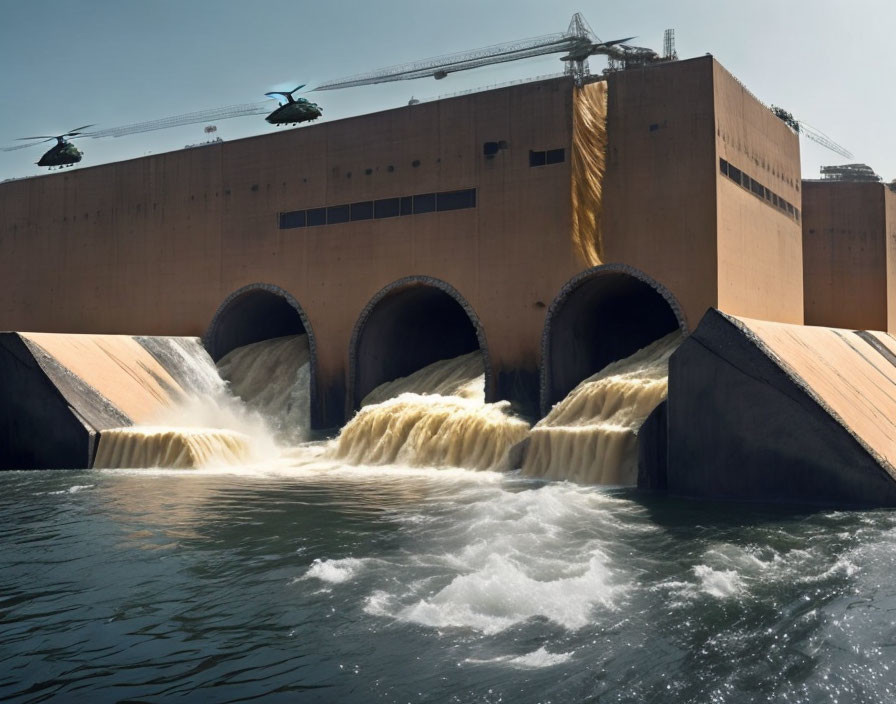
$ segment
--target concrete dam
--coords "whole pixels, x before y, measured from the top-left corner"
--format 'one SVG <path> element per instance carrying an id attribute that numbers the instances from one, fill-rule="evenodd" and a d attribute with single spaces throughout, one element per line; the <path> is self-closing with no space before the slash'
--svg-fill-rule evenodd
<path id="1" fill-rule="evenodd" d="M 892 417 L 896 400 L 896 343 L 888 332 L 805 326 L 808 299 L 831 281 L 802 275 L 808 258 L 804 208 L 797 136 L 710 56 L 615 74 L 577 89 L 568 78 L 541 81 L 258 137 L 0 185 L 3 298 L 0 302 L 0 327 L 13 331 L 0 335 L 0 468 L 195 466 L 265 461 L 322 433 L 331 436 L 324 451 L 350 464 L 402 464 L 520 471 L 527 477 L 644 487 L 681 496 L 848 505 L 896 505 Z"/>

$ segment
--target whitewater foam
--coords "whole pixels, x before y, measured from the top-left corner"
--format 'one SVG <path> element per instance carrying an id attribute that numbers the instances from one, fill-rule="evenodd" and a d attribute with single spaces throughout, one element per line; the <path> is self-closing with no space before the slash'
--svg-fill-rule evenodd
<path id="1" fill-rule="evenodd" d="M 469 630 L 493 636 L 532 619 L 542 619 L 572 632 L 589 625 L 603 613 L 615 611 L 626 599 L 626 576 L 604 547 L 626 528 L 618 523 L 607 506 L 619 504 L 614 498 L 575 485 L 559 484 L 510 493 L 497 485 L 473 485 L 451 492 L 449 524 L 443 519 L 408 523 L 418 546 L 413 555 L 402 555 L 397 563 L 380 565 L 366 576 L 373 587 L 363 604 L 365 613 L 440 630 L 453 629 Z M 539 667 L 535 653 L 515 665 Z M 587 526 L 588 540 L 581 540 L 582 527 Z M 546 654 L 543 666 L 551 663 Z M 605 532 L 607 539 L 595 537 Z"/>
<path id="2" fill-rule="evenodd" d="M 365 396 L 361 403 L 362 407 L 387 401 L 405 393 L 433 395 L 464 398 L 485 403 L 485 379 L 482 352 L 476 351 L 466 354 L 435 362 L 409 375 L 381 384 Z"/>
<path id="3" fill-rule="evenodd" d="M 101 430 L 94 467 L 100 469 L 164 467 L 178 469 L 247 464 L 276 459 L 280 451 L 265 418 L 231 394 L 225 381 L 218 375 L 214 363 L 198 342 L 189 340 L 154 338 L 154 353 L 163 355 L 178 378 L 180 388 L 169 402 L 161 406 L 142 424 L 129 427 Z"/>
<path id="4" fill-rule="evenodd" d="M 354 464 L 405 464 L 414 466 L 457 467 L 481 470 L 508 469 L 508 449 L 525 438 L 529 428 L 526 422 L 511 415 L 509 402 L 485 403 L 483 362 L 479 351 L 429 365 L 411 375 L 379 386 L 365 397 L 362 408 L 342 430 L 333 447 L 332 457 Z"/>
<path id="5" fill-rule="evenodd" d="M 549 479 L 562 479 L 591 484 L 634 485 L 637 479 L 637 434 L 646 417 L 666 397 L 668 380 L 668 359 L 682 341 L 681 333 L 675 331 L 626 358 L 613 363 L 579 384 L 539 422 L 532 429 L 522 469 L 524 475 Z"/>
<path id="6" fill-rule="evenodd" d="M 353 558 L 334 559 L 336 560 L 315 559 L 303 578 L 313 578 L 331 584 L 339 584 L 351 580 L 364 565 L 365 560 Z"/>
<path id="7" fill-rule="evenodd" d="M 596 605 L 612 608 L 614 587 L 609 584 L 609 570 L 605 567 L 606 555 L 595 555 L 590 559 L 585 570 L 579 574 L 551 580 L 541 580 L 528 575 L 523 565 L 516 561 L 494 553 L 473 573 L 455 577 L 450 584 L 431 597 L 422 599 L 398 613 L 399 619 L 437 628 L 454 627 L 471 628 L 487 635 L 494 634 L 533 617 L 542 617 L 570 630 L 576 630 L 590 623 L 592 611 Z"/>
<path id="8" fill-rule="evenodd" d="M 574 652 L 552 653 L 542 646 L 536 650 L 522 655 L 516 656 L 507 655 L 486 659 L 467 658 L 464 662 L 474 664 L 504 664 L 521 669 L 536 669 L 555 666 L 569 661 L 574 656 Z"/>
<path id="9" fill-rule="evenodd" d="M 234 349 L 218 361 L 217 368 L 221 378 L 228 382 L 230 391 L 244 402 L 249 409 L 256 412 L 264 419 L 279 442 L 284 445 L 300 443 L 308 439 L 310 424 L 310 353 L 308 335 L 292 335 L 260 341 Z"/>

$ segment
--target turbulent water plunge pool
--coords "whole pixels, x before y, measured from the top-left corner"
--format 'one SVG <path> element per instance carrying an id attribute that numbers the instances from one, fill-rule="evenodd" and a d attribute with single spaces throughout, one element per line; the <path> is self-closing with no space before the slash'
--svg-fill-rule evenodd
<path id="1" fill-rule="evenodd" d="M 274 466 L 184 472 L 160 470 L 10 472 L 0 475 L 0 625 L 0 698 L 4 701 L 167 701 L 186 694 L 189 701 L 242 701 L 403 702 L 886 701 L 894 693 L 896 514 L 888 512 L 790 512 L 645 498 L 632 492 L 527 480 L 515 474 L 380 467 L 346 467 L 324 459 L 313 445 Z"/>

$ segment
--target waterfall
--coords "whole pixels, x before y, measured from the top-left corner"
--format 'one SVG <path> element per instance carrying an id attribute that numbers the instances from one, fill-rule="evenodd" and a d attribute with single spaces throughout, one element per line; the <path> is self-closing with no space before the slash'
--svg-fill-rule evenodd
<path id="1" fill-rule="evenodd" d="M 307 440 L 310 426 L 310 353 L 307 335 L 292 335 L 261 341 L 234 349 L 218 361 L 217 368 L 221 378 L 227 381 L 231 392 L 265 419 L 280 444 L 296 444 Z"/>
<path id="2" fill-rule="evenodd" d="M 156 400 L 152 413 L 142 414 L 134 426 L 102 430 L 93 466 L 97 468 L 128 468 L 151 467 L 190 468 L 224 464 L 248 464 L 273 459 L 280 454 L 280 445 L 300 441 L 306 437 L 308 426 L 309 351 L 306 336 L 292 336 L 263 341 L 235 349 L 221 360 L 218 369 L 197 340 L 184 338 L 140 338 L 139 342 L 165 369 L 164 398 L 157 390 L 159 373 L 151 369 L 141 374 L 136 364 L 127 377 L 132 386 L 148 389 Z"/>
<path id="3" fill-rule="evenodd" d="M 508 449 L 526 436 L 528 424 L 510 414 L 508 402 L 484 403 L 484 368 L 481 352 L 476 352 L 433 363 L 408 376 L 380 385 L 364 398 L 361 411 L 342 429 L 331 454 L 335 458 L 355 464 L 405 464 L 419 466 L 452 466 L 483 470 L 506 469 Z"/>
<path id="4" fill-rule="evenodd" d="M 249 436 L 236 431 L 223 429 L 136 426 L 109 430 L 102 433 L 94 464 L 94 468 L 143 468 L 160 467 L 181 469 L 226 464 L 242 464 L 252 460 L 252 442 Z"/>
<path id="5" fill-rule="evenodd" d="M 637 479 L 637 433 L 649 413 L 666 397 L 668 380 L 668 359 L 682 341 L 681 332 L 673 332 L 628 357 L 610 364 L 578 385 L 537 424 L 532 428 L 523 466 L 523 475 L 551 479 L 562 479 L 591 484 L 634 485 Z"/>

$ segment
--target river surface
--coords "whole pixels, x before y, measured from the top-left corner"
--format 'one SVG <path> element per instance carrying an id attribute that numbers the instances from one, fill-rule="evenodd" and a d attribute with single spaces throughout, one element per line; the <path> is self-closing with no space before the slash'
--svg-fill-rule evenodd
<path id="1" fill-rule="evenodd" d="M 188 471 L 141 470 L 10 472 L 0 474 L 0 701 L 82 701 L 470 702 L 885 702 L 896 695 L 896 512 L 790 511 L 743 505 L 687 502 L 484 472 L 343 467 L 322 460 L 314 449 L 271 467 Z"/>

